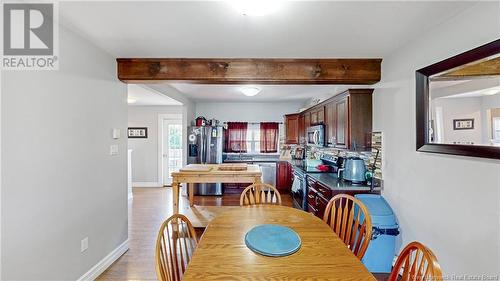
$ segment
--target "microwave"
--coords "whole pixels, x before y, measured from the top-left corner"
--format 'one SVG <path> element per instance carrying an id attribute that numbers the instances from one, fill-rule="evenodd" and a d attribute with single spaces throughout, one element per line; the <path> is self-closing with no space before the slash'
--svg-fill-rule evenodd
<path id="1" fill-rule="evenodd" d="M 321 147 L 325 146 L 325 126 L 323 125 L 318 125 L 316 126 L 312 126 L 307 129 L 307 133 L 306 137 L 307 143 L 308 145 Z"/>

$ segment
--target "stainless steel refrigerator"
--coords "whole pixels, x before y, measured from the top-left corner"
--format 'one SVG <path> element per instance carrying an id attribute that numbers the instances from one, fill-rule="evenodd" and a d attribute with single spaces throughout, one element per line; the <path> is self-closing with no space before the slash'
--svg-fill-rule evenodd
<path id="1" fill-rule="evenodd" d="M 213 164 L 222 163 L 223 141 L 223 128 L 220 126 L 206 126 L 202 127 L 188 127 L 188 155 L 187 164 Z M 201 183 L 199 184 L 195 184 L 194 189 L 194 195 L 223 195 L 223 188 L 221 183 Z"/>

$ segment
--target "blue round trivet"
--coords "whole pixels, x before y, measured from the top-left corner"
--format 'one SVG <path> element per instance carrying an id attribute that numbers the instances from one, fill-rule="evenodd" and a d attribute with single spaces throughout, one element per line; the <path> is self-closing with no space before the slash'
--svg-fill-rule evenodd
<path id="1" fill-rule="evenodd" d="M 291 255 L 300 249 L 301 244 L 301 240 L 297 233 L 290 228 L 284 226 L 272 224 L 263 224 L 255 227 L 246 233 L 245 238 L 245 242 L 248 248 L 257 253 L 262 255 L 276 257 Z"/>

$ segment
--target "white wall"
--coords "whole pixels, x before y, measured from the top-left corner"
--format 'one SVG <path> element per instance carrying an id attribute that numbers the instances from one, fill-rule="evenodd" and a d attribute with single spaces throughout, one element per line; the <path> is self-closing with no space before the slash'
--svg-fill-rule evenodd
<path id="1" fill-rule="evenodd" d="M 304 105 L 304 101 L 300 101 L 298 102 L 280 102 L 258 103 L 196 103 L 196 116 L 203 116 L 209 119 L 215 118 L 223 122 L 233 121 L 250 122 L 283 122 L 284 120 L 283 115 L 297 112 Z"/>
<path id="2" fill-rule="evenodd" d="M 384 131 L 385 165 L 384 169 L 385 189 L 383 193 L 395 210 L 401 225 L 404 244 L 417 239 L 428 246 L 436 253 L 445 274 L 499 274 L 500 262 L 500 162 L 493 160 L 415 152 L 415 70 L 492 41 L 498 39 L 500 34 L 500 2 L 481 2 L 457 16 L 436 27 L 385 58 L 382 65 L 382 79 L 374 94 L 374 131 Z"/>
<path id="3" fill-rule="evenodd" d="M 2 251 L 1 256 L 2 280 L 76 280 L 107 255 L 128 239 L 127 196 L 127 144 L 125 134 L 127 123 L 126 86 L 116 79 L 116 60 L 72 33 L 60 27 L 60 71 L 2 71 L 1 146 L 2 155 L 1 202 L 2 208 L 1 227 Z M 84 253 L 80 253 L 80 240 L 89 236 L 89 248 Z M 112 127 L 121 129 L 122 137 L 117 140 L 111 138 Z M 111 144 L 119 145 L 119 156 L 110 156 L 109 152 Z"/>
<path id="4" fill-rule="evenodd" d="M 484 120 L 482 130 L 482 135 L 483 143 L 490 143 L 492 138 L 492 130 L 491 109 L 500 109 L 500 93 L 488 96 L 483 96 L 481 99 L 481 112 L 482 120 Z"/>
<path id="5" fill-rule="evenodd" d="M 160 152 L 158 149 L 158 133 L 162 133 L 158 131 L 158 118 L 159 114 L 181 114 L 183 119 L 183 124 L 192 121 L 186 119 L 188 109 L 184 106 L 129 106 L 128 111 L 128 127 L 148 127 L 148 139 L 128 139 L 128 148 L 133 149 L 132 156 L 132 181 L 141 185 L 145 185 L 142 183 L 154 183 L 153 186 L 159 182 L 158 161 L 158 156 Z M 187 143 L 187 131 L 183 130 L 183 143 Z"/>
<path id="6" fill-rule="evenodd" d="M 433 100 L 431 103 L 433 118 L 437 123 L 435 115 L 435 107 L 442 107 L 443 137 L 443 143 L 464 142 L 472 142 L 476 144 L 480 144 L 482 143 L 486 144 L 490 142 L 483 142 L 482 137 L 483 125 L 484 121 L 482 111 L 482 97 L 473 97 L 469 98 L 442 98 Z M 470 118 L 474 119 L 474 129 L 460 130 L 454 130 L 453 125 L 453 119 L 463 119 L 465 118 Z"/>

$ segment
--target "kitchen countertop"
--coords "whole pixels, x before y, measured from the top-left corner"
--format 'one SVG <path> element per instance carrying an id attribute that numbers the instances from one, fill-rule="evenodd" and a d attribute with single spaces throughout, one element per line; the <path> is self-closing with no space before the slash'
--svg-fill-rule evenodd
<path id="1" fill-rule="evenodd" d="M 370 191 L 370 186 L 365 184 L 354 184 L 348 181 L 343 180 L 338 178 L 336 173 L 328 173 L 308 172 L 306 171 L 303 160 L 297 160 L 289 160 L 293 167 L 301 169 L 302 171 L 306 173 L 308 177 L 310 177 L 314 179 L 333 190 L 359 191 Z M 373 192 L 380 193 L 381 187 L 376 185 Z"/>
<path id="2" fill-rule="evenodd" d="M 224 163 L 269 163 L 278 162 L 281 160 L 277 159 L 269 159 L 263 160 L 265 159 L 248 160 L 244 159 L 240 160 L 232 160 L 234 159 L 228 160 L 227 159 L 222 162 Z"/>
<path id="3" fill-rule="evenodd" d="M 335 173 L 307 173 L 307 176 L 312 178 L 333 190 L 341 190 L 362 191 L 364 190 L 369 191 L 371 186 L 364 184 L 354 184 L 348 181 L 343 180 L 338 178 Z M 374 188 L 374 192 L 380 192 L 380 188 L 381 187 L 377 186 Z"/>

